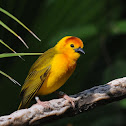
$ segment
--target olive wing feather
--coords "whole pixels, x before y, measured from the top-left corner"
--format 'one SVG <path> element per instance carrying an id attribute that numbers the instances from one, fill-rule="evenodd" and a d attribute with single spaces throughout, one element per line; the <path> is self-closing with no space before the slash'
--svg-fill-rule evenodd
<path id="1" fill-rule="evenodd" d="M 24 108 L 27 106 L 27 105 L 36 94 L 39 90 L 44 82 L 46 78 L 49 74 L 49 72 L 51 68 L 51 62 L 53 57 L 55 56 L 56 52 L 52 47 L 51 49 L 50 49 L 40 56 L 37 61 L 33 64 L 26 79 L 21 91 L 22 100 L 20 104 L 19 109 Z"/>
<path id="2" fill-rule="evenodd" d="M 24 84 L 26 84 L 25 89 L 24 87 L 21 93 L 22 98 L 23 96 L 21 103 L 19 107 L 19 109 L 24 108 L 26 107 L 31 100 L 36 94 L 39 90 L 44 82 L 46 78 L 49 74 L 49 72 L 51 68 L 51 66 L 48 66 L 48 67 L 40 71 L 33 71 L 33 72 L 34 74 L 33 73 L 32 75 L 34 79 L 34 75 L 35 73 L 35 77 L 36 76 L 40 77 L 33 81 L 31 80 L 33 79 L 31 79 Z M 29 86 L 27 86 L 28 84 Z M 30 85 L 29 84 L 30 82 Z"/>

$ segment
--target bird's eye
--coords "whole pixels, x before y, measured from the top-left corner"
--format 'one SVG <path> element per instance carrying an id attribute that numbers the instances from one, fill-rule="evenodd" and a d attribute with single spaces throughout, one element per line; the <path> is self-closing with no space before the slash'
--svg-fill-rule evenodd
<path id="1" fill-rule="evenodd" d="M 74 46 L 74 44 L 69 45 L 73 48 Z"/>

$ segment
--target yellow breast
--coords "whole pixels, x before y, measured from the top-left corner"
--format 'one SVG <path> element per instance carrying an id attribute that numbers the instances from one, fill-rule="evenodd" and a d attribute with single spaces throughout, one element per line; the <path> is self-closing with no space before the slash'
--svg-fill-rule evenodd
<path id="1" fill-rule="evenodd" d="M 76 66 L 76 62 L 69 59 L 68 61 L 68 58 L 63 54 L 58 54 L 53 58 L 50 72 L 48 76 L 40 89 L 37 94 L 38 95 L 46 95 L 51 93 L 55 91 L 61 87 L 68 79 L 74 71 Z"/>

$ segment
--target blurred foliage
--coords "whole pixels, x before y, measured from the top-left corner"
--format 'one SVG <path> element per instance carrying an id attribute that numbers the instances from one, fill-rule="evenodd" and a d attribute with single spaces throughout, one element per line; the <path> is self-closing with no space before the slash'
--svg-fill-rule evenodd
<path id="1" fill-rule="evenodd" d="M 3 22 L 13 28 L 16 33 L 20 34 L 21 38 L 22 36 L 30 47 L 28 51 L 22 44 L 18 42 L 19 40 L 10 34 L 6 30 L 1 27 L 0 34 L 0 38 L 8 44 L 15 50 L 19 52 L 43 52 L 55 45 L 63 36 L 70 35 L 80 37 L 83 41 L 85 46 L 84 49 L 86 54 L 81 57 L 78 62 L 77 68 L 72 76 L 62 88 L 59 89 L 69 94 L 77 93 L 85 89 L 93 87 L 93 86 L 103 84 L 120 77 L 124 77 L 126 73 L 125 65 L 126 61 L 126 53 L 125 49 L 126 43 L 126 38 L 125 36 L 126 32 L 126 28 L 125 9 L 126 1 L 122 0 L 110 0 L 112 1 L 104 0 L 99 0 L 95 1 L 89 0 L 78 1 L 74 0 L 37 0 L 36 2 L 32 0 L 18 0 L 20 1 L 12 0 L 11 1 L 5 0 L 0 0 L 0 6 L 17 17 L 38 35 L 42 41 L 40 42 L 36 40 L 21 27 L 12 21 L 6 16 L 0 13 L 0 17 Z M 112 126 L 122 126 L 126 125 L 125 119 L 126 117 L 126 100 L 121 101 L 117 102 L 76 116 L 62 119 L 48 125 L 54 126 L 58 125 L 65 126 L 73 125 L 71 126 L 81 126 L 85 125 L 92 126 L 99 126 L 103 125 Z M 11 85 L 9 80 L 4 77 L 0 75 L 0 101 L 1 99 L 0 115 L 8 114 L 16 110 L 19 104 L 20 99 L 19 97 L 20 87 L 14 86 L 16 85 Z M 12 76 L 18 81 L 23 84 L 25 78 L 31 66 L 38 56 L 25 56 L 25 62 L 16 57 L 11 58 L 1 59 L 0 64 L 0 69 Z M 47 100 L 58 97 L 50 93 L 50 95 L 40 98 L 46 100 Z M 1 45 L 0 48 L 0 53 L 8 52 L 8 49 Z M 16 46 L 15 44 L 9 42 L 17 42 Z"/>

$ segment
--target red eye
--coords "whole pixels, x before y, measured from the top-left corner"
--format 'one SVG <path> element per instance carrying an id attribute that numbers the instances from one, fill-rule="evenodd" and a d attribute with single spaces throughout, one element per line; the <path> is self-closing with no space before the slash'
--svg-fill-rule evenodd
<path id="1" fill-rule="evenodd" d="M 73 48 L 74 46 L 74 44 L 69 45 Z"/>

